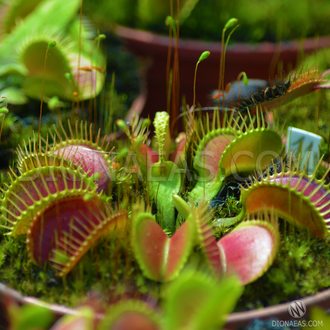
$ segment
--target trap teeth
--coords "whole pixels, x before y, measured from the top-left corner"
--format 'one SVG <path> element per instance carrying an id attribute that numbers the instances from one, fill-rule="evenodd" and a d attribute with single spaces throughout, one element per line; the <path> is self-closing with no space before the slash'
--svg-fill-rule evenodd
<path id="1" fill-rule="evenodd" d="M 100 151 L 88 147 L 77 145 L 69 144 L 61 149 L 54 150 L 54 154 L 60 157 L 72 162 L 77 165 L 91 177 L 98 186 L 97 192 L 105 191 L 110 181 L 110 174 L 109 165 Z"/>
<path id="2" fill-rule="evenodd" d="M 315 90 L 316 87 L 320 87 L 320 85 L 324 80 L 318 70 L 311 69 L 306 72 L 302 73 L 293 72 L 287 80 L 279 80 L 275 82 L 273 86 L 267 87 L 259 92 L 256 92 L 247 97 L 241 98 L 234 102 L 231 106 L 243 112 L 248 108 L 250 112 L 254 112 L 257 106 L 269 110 L 281 105 L 283 105 L 300 96 L 305 95 Z"/>
<path id="3" fill-rule="evenodd" d="M 93 175 L 94 182 L 98 185 L 97 192 L 106 191 L 113 174 L 109 169 L 112 169 L 110 157 L 112 150 L 108 151 L 109 143 L 106 143 L 106 136 L 100 141 L 100 129 L 94 142 L 93 135 L 93 129 L 92 125 L 88 126 L 86 122 L 80 122 L 80 128 L 77 121 L 74 130 L 72 128 L 70 122 L 68 122 L 69 130 L 69 135 L 65 130 L 62 124 L 60 122 L 61 135 L 58 129 L 54 127 L 55 132 L 52 136 L 55 143 L 51 150 L 55 155 L 68 161 L 70 161 L 78 166 L 87 173 L 90 178 Z"/>
<path id="4" fill-rule="evenodd" d="M 252 185 L 241 191 L 241 201 L 246 214 L 254 213 L 266 206 L 267 210 L 273 207 L 279 214 L 279 216 L 296 226 L 308 228 L 313 234 L 319 237 L 324 237 L 329 235 L 327 224 L 330 218 L 330 193 L 328 185 L 324 185 L 324 181 L 315 179 L 313 176 L 308 176 L 304 173 L 292 172 L 288 171 L 273 175 L 268 175 L 259 181 L 255 181 Z"/>
<path id="5" fill-rule="evenodd" d="M 88 193 L 89 197 L 87 200 L 82 196 L 67 197 L 53 202 L 33 219 L 27 237 L 27 245 L 30 259 L 40 265 L 50 260 L 59 276 L 66 276 L 80 259 L 99 238 L 103 234 L 107 235 L 112 231 L 123 231 L 126 227 L 128 217 L 126 211 L 119 212 L 112 216 L 101 197 L 95 193 Z"/>
<path id="6" fill-rule="evenodd" d="M 69 196 L 76 196 L 83 195 L 87 192 L 96 190 L 97 186 L 92 182 L 85 173 L 83 175 L 77 170 L 54 165 L 50 166 L 48 165 L 31 170 L 24 173 L 18 177 L 12 170 L 11 184 L 5 192 L 1 207 L 2 218 L 1 225 L 9 231 L 8 234 L 12 236 L 26 234 L 31 221 L 36 214 L 44 209 L 48 205 L 54 201 Z"/>

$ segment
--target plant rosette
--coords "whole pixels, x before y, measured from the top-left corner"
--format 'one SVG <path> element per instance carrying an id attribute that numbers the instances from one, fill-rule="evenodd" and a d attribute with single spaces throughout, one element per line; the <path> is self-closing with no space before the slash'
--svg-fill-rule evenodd
<path id="1" fill-rule="evenodd" d="M 328 235 L 328 186 L 324 184 L 325 176 L 320 180 L 292 169 L 286 170 L 287 163 L 281 163 L 281 170 L 271 174 L 268 166 L 281 154 L 283 147 L 281 134 L 268 126 L 257 106 L 272 108 L 282 102 L 328 85 L 324 77 L 313 71 L 309 71 L 263 91 L 264 99 L 257 99 L 258 93 L 234 105 L 238 114 L 220 121 L 219 111 L 214 114 L 211 128 L 209 117 L 199 120 L 187 115 L 186 135 L 171 155 L 170 119 L 168 112 L 158 112 L 154 119 L 156 152 L 148 146 L 148 130 L 150 122 L 134 117 L 129 126 L 121 120 L 116 123 L 127 135 L 129 139 L 120 144 L 115 164 L 106 142 L 108 138 L 100 139 L 101 133 L 86 123 L 76 124 L 74 133 L 71 124 L 66 131 L 61 123 L 52 133 L 53 145 L 48 145 L 48 138 L 36 140 L 18 149 L 19 175 L 12 169 L 4 189 L 1 208 L 1 226 L 7 235 L 3 236 L 2 262 L 13 267 L 9 272 L 12 276 L 25 275 L 27 279 L 15 278 L 16 282 L 27 292 L 34 292 L 41 295 L 56 291 L 56 298 L 72 304 L 86 295 L 89 288 L 106 294 L 101 321 L 95 316 L 101 307 L 95 307 L 61 319 L 52 329 L 74 327 L 104 329 L 146 328 L 153 329 L 209 329 L 222 327 L 243 291 L 242 287 L 264 277 L 280 251 L 278 216 L 294 224 L 308 229 L 320 239 Z M 233 219 L 228 217 L 214 220 L 208 209 L 209 203 L 224 186 L 228 178 L 242 175 L 254 173 L 246 186 L 241 188 L 242 212 Z M 126 157 L 130 151 L 135 151 L 137 160 L 128 176 L 120 177 L 120 171 L 126 170 Z M 157 298 L 156 306 L 151 306 L 133 296 L 150 290 Z M 23 324 L 35 311 L 17 311 L 12 314 L 12 323 L 16 315 L 22 314 L 22 320 L 17 316 L 17 324 Z M 227 232 L 220 238 L 216 230 L 241 222 L 233 231 Z M 204 179 L 204 183 L 187 181 L 188 170 Z M 132 299 L 125 299 L 125 285 L 135 283 Z M 110 173 L 114 173 L 113 182 L 106 181 Z M 303 218 L 302 212 L 311 214 L 311 218 Z M 120 292 L 110 295 L 114 286 Z M 12 280 L 4 268 L 5 279 Z M 47 327 L 42 324 L 30 324 L 35 327 Z M 48 285 L 50 277 L 53 281 L 53 287 Z M 248 115 L 242 114 L 241 104 Z M 19 252 L 22 256 L 21 261 L 16 257 Z M 246 152 L 255 156 L 246 158 Z M 261 171 L 267 167 L 266 175 Z M 144 180 L 138 181 L 139 174 Z"/>
<path id="2" fill-rule="evenodd" d="M 29 259 L 40 268 L 50 262 L 58 276 L 69 279 L 71 273 L 77 274 L 85 256 L 104 240 L 120 237 L 119 241 L 127 242 L 124 250 L 129 250 L 134 257 L 135 267 L 139 269 L 145 278 L 167 290 L 168 282 L 179 283 L 176 290 L 186 292 L 187 296 L 194 295 L 195 285 L 184 285 L 184 280 L 189 269 L 191 259 L 199 255 L 207 273 L 201 275 L 204 280 L 193 278 L 193 282 L 200 283 L 204 291 L 197 293 L 197 299 L 205 300 L 201 297 L 209 296 L 209 288 L 219 285 L 219 292 L 226 289 L 221 286 L 220 278 L 231 281 L 230 275 L 237 275 L 239 286 L 248 284 L 260 278 L 274 262 L 279 246 L 279 237 L 277 221 L 277 213 L 282 215 L 283 211 L 276 203 L 259 205 L 252 209 L 256 201 L 253 197 L 249 203 L 241 192 L 242 204 L 250 208 L 241 213 L 239 221 L 249 218 L 232 231 L 217 241 L 212 231 L 211 216 L 208 210 L 208 204 L 202 200 L 196 208 L 191 201 L 190 206 L 180 197 L 170 191 L 172 203 L 185 220 L 177 223 L 172 233 L 164 215 L 161 222 L 155 215 L 138 208 L 130 218 L 124 207 L 130 205 L 124 198 L 116 200 L 122 207 L 115 210 L 110 207 L 105 193 L 97 193 L 97 183 L 88 174 L 80 163 L 69 157 L 65 158 L 62 154 L 36 152 L 37 147 L 27 147 L 19 149 L 19 163 L 22 173 L 18 178 L 12 171 L 14 177 L 4 194 L 2 212 L 5 221 L 2 225 L 13 239 L 27 233 L 26 241 Z M 181 320 L 167 311 L 166 303 L 164 309 L 166 314 L 162 317 L 141 302 L 135 303 L 123 302 L 108 308 L 113 308 L 100 324 L 123 327 L 132 319 L 153 329 L 179 328 L 192 316 L 184 313 Z M 288 189 L 285 180 L 289 175 L 284 171 L 279 174 L 279 195 L 292 194 L 295 187 L 299 186 L 312 203 L 306 201 L 306 210 L 311 209 L 313 203 L 317 203 L 320 210 L 320 224 L 326 207 L 327 188 L 313 178 L 305 178 L 304 174 L 289 174 L 290 178 L 295 178 L 297 185 Z M 257 138 L 253 139 L 254 132 L 258 136 L 264 127 L 260 118 L 253 121 L 257 128 L 247 127 L 246 134 L 241 129 L 233 136 L 239 141 L 246 136 L 251 136 L 250 140 L 251 150 L 255 150 L 253 145 L 260 145 Z M 164 113 L 155 119 L 156 139 L 161 147 L 165 148 L 168 124 L 168 118 Z M 204 309 L 191 322 L 191 327 L 203 329 Z M 209 307 L 216 302 L 216 292 L 204 308 L 214 312 Z M 166 294 L 166 299 L 180 301 L 181 292 L 173 298 L 170 294 Z M 269 175 L 255 183 L 271 181 L 273 176 Z M 63 140 L 76 141 L 63 131 Z M 137 136 L 128 141 L 135 149 Z M 271 133 L 273 138 L 281 141 L 279 133 Z M 218 139 L 219 131 L 214 136 L 206 130 L 205 134 Z M 255 170 L 256 164 L 248 164 L 249 170 Z M 213 318 L 217 325 L 225 320 Z M 235 132 L 235 124 L 230 124 L 231 132 Z M 80 135 L 79 130 L 76 136 L 86 136 L 83 129 Z M 230 143 L 223 152 L 230 153 Z M 267 195 L 274 195 L 270 187 Z M 26 183 L 21 178 L 31 177 Z M 202 131 L 202 127 L 196 126 L 196 131 Z M 201 134 L 198 141 L 205 140 Z M 62 173 L 67 173 L 68 177 L 62 177 Z M 78 184 L 78 174 L 82 177 Z M 247 119 L 242 117 L 245 126 Z M 218 163 L 222 165 L 220 155 Z M 243 171 L 247 170 L 243 163 Z M 38 172 L 39 176 L 31 176 Z"/>

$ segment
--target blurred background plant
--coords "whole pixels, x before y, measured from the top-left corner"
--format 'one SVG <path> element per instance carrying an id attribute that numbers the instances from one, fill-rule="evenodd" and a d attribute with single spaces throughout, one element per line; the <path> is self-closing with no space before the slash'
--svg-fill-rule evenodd
<path id="1" fill-rule="evenodd" d="M 298 3 L 293 0 L 269 0 L 261 2 L 257 0 L 246 1 L 242 0 L 186 0 L 180 2 L 180 37 L 185 38 L 211 40 L 221 40 L 221 30 L 230 17 L 236 17 L 241 26 L 232 37 L 232 41 L 248 42 L 277 41 L 279 36 L 282 40 L 288 40 L 327 35 L 330 33 L 330 27 L 328 23 L 328 14 L 330 10 L 330 3 L 326 0 L 318 0 L 314 1 L 304 0 Z M 88 0 L 84 2 L 84 11 L 96 22 L 102 26 L 107 26 L 111 22 L 161 33 L 168 34 L 168 29 L 164 24 L 165 18 L 170 12 L 170 2 L 164 1 L 140 0 L 115 0 L 111 1 L 101 0 L 96 2 Z M 173 7 L 176 8 L 176 1 L 173 1 Z"/>
<path id="2" fill-rule="evenodd" d="M 1 44 L 2 50 L 0 58 L 1 68 L 0 72 L 3 89 L 2 94 L 6 96 L 9 104 L 24 104 L 28 102 L 28 97 L 40 99 L 42 92 L 46 103 L 53 95 L 65 100 L 77 99 L 82 100 L 90 98 L 96 95 L 101 91 L 104 80 L 105 61 L 104 56 L 93 43 L 92 39 L 94 35 L 91 27 L 86 24 L 81 25 L 81 37 L 79 37 L 80 23 L 76 15 L 78 11 L 80 2 L 76 0 L 68 0 L 65 7 L 61 2 L 46 0 L 42 1 L 33 1 L 29 6 L 21 1 L 6 2 L 2 7 L 2 25 Z M 82 70 L 77 71 L 78 63 L 83 67 L 91 67 L 92 71 Z M 92 75 L 94 79 L 94 87 L 87 78 Z M 46 50 L 51 47 L 51 51 L 46 54 Z M 47 65 L 44 64 L 47 57 Z M 44 88 L 41 88 L 44 80 Z"/>
<path id="3" fill-rule="evenodd" d="M 0 43 L 1 47 L 0 62 L 0 90 L 1 96 L 5 97 L 10 109 L 10 113 L 5 120 L 0 147 L 0 168 L 6 167 L 13 156 L 13 149 L 38 128 L 41 94 L 45 103 L 43 111 L 42 123 L 53 124 L 60 118 L 64 119 L 74 107 L 89 109 L 90 105 L 84 105 L 83 101 L 98 98 L 93 103 L 98 104 L 104 108 L 111 107 L 114 120 L 125 117 L 133 101 L 140 92 L 141 88 L 141 81 L 138 64 L 134 56 L 122 47 L 120 39 L 109 32 L 102 36 L 88 19 L 83 17 L 80 25 L 79 12 L 81 0 L 68 0 L 63 7 L 63 2 L 50 0 L 38 0 L 28 1 L 16 0 L 12 1 L 2 0 L 0 4 Z M 45 133 L 49 129 L 44 127 Z"/>
<path id="4" fill-rule="evenodd" d="M 324 89 L 312 94 L 303 96 L 294 100 L 290 104 L 277 108 L 274 112 L 274 119 L 282 126 L 286 129 L 289 126 L 294 126 L 319 135 L 323 137 L 321 144 L 321 154 L 324 154 L 324 160 L 330 163 L 330 151 L 329 147 L 330 137 L 330 89 Z M 305 70 L 312 67 L 317 67 L 320 72 L 325 72 L 330 69 L 330 48 L 325 48 L 310 55 L 304 56 L 297 66 L 297 71 Z"/>

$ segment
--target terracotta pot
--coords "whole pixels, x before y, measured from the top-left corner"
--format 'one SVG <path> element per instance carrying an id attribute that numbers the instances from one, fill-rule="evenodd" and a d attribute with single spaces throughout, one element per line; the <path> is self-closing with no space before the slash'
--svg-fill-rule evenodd
<path id="1" fill-rule="evenodd" d="M 56 304 L 48 304 L 34 297 L 24 296 L 0 282 L 0 308 L 0 329 L 7 329 L 8 325 L 7 316 L 5 310 L 5 305 L 8 305 L 11 301 L 19 305 L 28 304 L 34 304 L 46 307 L 52 310 L 56 316 L 56 320 L 62 316 L 67 314 L 74 315 L 78 315 L 78 313 L 75 309 Z M 232 329 L 236 329 L 240 326 L 241 327 L 247 326 L 255 319 L 267 320 L 271 318 L 275 318 L 281 321 L 297 321 L 300 319 L 295 319 L 290 316 L 288 310 L 290 303 L 289 302 L 257 310 L 252 310 L 244 312 L 233 313 L 228 317 L 227 322 L 224 328 L 229 330 Z M 308 317 L 311 307 L 316 306 L 322 307 L 324 309 L 328 312 L 330 312 L 330 289 L 326 290 L 311 296 L 300 299 L 306 306 L 306 313 L 303 318 Z M 95 317 L 99 320 L 102 318 L 102 315 L 97 313 Z"/>
<path id="2" fill-rule="evenodd" d="M 273 79 L 277 71 L 277 62 L 283 62 L 283 69 L 287 72 L 296 65 L 298 55 L 303 48 L 304 53 L 310 53 L 315 50 L 326 47 L 330 47 L 330 37 L 320 37 L 317 43 L 314 39 L 307 39 L 302 44 L 296 41 L 290 42 L 283 42 L 280 46 L 276 44 L 267 42 L 253 45 L 241 43 L 229 45 L 227 49 L 225 67 L 225 83 L 236 80 L 239 73 L 245 71 L 249 78 Z M 144 31 L 128 28 L 121 26 L 116 26 L 115 31 L 125 42 L 128 48 L 138 56 L 151 59 L 151 64 L 147 73 L 147 80 L 148 96 L 143 114 L 144 118 L 149 114 L 152 118 L 155 111 L 166 111 L 166 66 L 169 38 Z M 178 48 L 179 52 L 180 92 L 180 101 L 185 94 L 188 105 L 193 103 L 193 84 L 195 65 L 202 52 L 207 50 L 211 52 L 208 59 L 200 63 L 197 74 L 196 95 L 196 101 L 205 106 L 210 104 L 210 94 L 212 90 L 217 89 L 218 85 L 221 44 L 217 42 L 207 42 L 188 40 L 179 40 Z M 172 55 L 174 48 L 174 40 L 172 46 Z"/>

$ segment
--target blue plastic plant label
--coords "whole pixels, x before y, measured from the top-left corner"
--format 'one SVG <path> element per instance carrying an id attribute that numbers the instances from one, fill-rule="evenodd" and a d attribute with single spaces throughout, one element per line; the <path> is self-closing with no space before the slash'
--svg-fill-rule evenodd
<path id="1" fill-rule="evenodd" d="M 306 167 L 306 174 L 312 174 L 318 161 L 320 157 L 320 150 L 319 150 L 322 137 L 307 131 L 293 127 L 288 127 L 286 149 L 287 152 L 293 152 L 293 157 L 300 157 L 300 168 L 303 169 Z"/>

